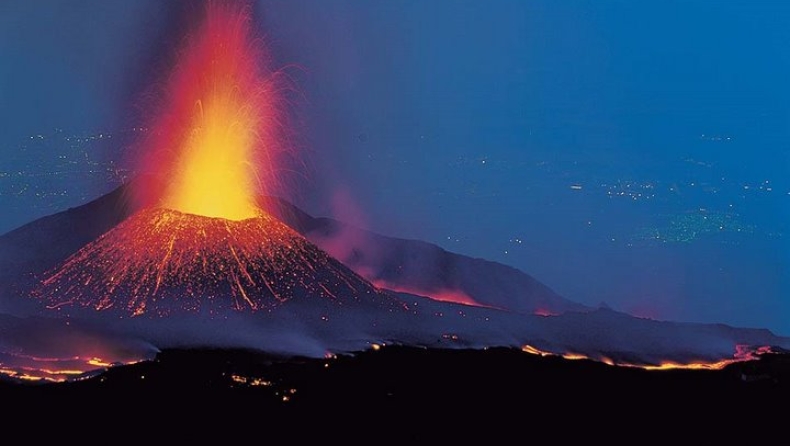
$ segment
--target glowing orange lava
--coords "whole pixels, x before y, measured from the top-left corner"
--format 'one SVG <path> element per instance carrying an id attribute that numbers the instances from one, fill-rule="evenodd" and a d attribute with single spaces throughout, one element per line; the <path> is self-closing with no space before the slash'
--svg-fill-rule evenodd
<path id="1" fill-rule="evenodd" d="M 408 287 L 401 284 L 394 284 L 387 281 L 374 279 L 372 282 L 377 287 L 397 292 L 417 295 L 422 296 L 426 296 L 438 301 L 454 303 L 471 306 L 490 308 L 496 308 L 491 306 L 480 303 L 462 291 L 444 288 L 440 289 L 425 289 L 417 287 Z"/>
<path id="2" fill-rule="evenodd" d="M 50 382 L 64 382 L 88 377 L 102 370 L 113 366 L 134 364 L 143 360 L 127 357 L 118 358 L 111 362 L 102 358 L 77 356 L 67 357 L 37 357 L 18 353 L 14 354 L 0 352 L 0 374 L 16 380 Z"/>
<path id="3" fill-rule="evenodd" d="M 582 354 L 569 352 L 557 353 L 549 352 L 527 344 L 522 347 L 522 351 L 531 354 L 541 356 L 558 356 L 570 360 L 580 360 L 585 359 L 604 363 L 608 365 L 637 368 L 648 370 L 674 370 L 678 369 L 697 370 L 720 370 L 734 363 L 757 360 L 761 354 L 771 353 L 771 348 L 767 346 L 754 347 L 746 345 L 735 345 L 735 352 L 731 358 L 725 358 L 718 361 L 702 361 L 681 363 L 674 361 L 663 361 L 657 364 L 634 364 L 630 363 L 616 362 L 606 356 L 592 357 Z"/>
<path id="4" fill-rule="evenodd" d="M 209 1 L 202 24 L 191 34 L 168 85 L 167 98 L 162 112 L 152 126 L 152 139 L 146 142 L 149 153 L 143 170 L 153 170 L 163 178 L 164 190 L 146 192 L 156 194 L 159 206 L 192 214 L 236 220 L 258 217 L 257 196 L 270 190 L 274 181 L 274 155 L 279 145 L 277 135 L 279 131 L 277 73 L 265 71 L 262 61 L 266 60 L 258 41 L 253 39 L 249 8 L 236 3 Z"/>

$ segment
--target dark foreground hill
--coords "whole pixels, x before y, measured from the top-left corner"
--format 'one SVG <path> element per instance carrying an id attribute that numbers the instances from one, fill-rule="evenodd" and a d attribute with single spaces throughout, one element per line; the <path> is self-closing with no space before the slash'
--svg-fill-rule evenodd
<path id="1" fill-rule="evenodd" d="M 285 358 L 238 350 L 170 350 L 162 352 L 155 361 L 111 369 L 104 374 L 78 382 L 52 385 L 0 383 L 0 394 L 4 407 L 42 407 L 64 419 L 89 417 L 91 423 L 120 422 L 120 413 L 136 413 L 172 432 L 179 420 L 203 420 L 210 424 L 189 427 L 185 435 L 203 431 L 235 433 L 303 426 L 292 435 L 326 435 L 326 429 L 340 436 L 357 435 L 370 425 L 385 438 L 423 439 L 426 432 L 443 439 L 464 438 L 471 433 L 496 438 L 504 433 L 522 432 L 526 438 L 548 429 L 556 436 L 621 436 L 636 429 L 673 430 L 685 425 L 697 432 L 718 428 L 740 429 L 759 421 L 770 427 L 790 397 L 790 355 L 769 353 L 756 362 L 733 364 L 720 371 L 695 370 L 653 371 L 609 366 L 585 360 L 571 361 L 556 357 L 540 357 L 509 349 L 467 350 L 436 350 L 390 346 L 353 355 L 324 359 Z M 569 432 L 555 430 L 565 425 Z"/>

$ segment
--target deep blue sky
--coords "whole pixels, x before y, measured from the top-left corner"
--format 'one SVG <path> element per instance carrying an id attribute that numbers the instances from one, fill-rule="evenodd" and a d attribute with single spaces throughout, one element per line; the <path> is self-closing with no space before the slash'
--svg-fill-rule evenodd
<path id="1" fill-rule="evenodd" d="M 453 251 L 503 262 L 523 269 L 571 299 L 594 305 L 604 300 L 613 307 L 653 317 L 761 326 L 790 335 L 790 179 L 790 4 L 778 1 L 570 1 L 540 0 L 280 1 L 258 2 L 260 30 L 279 65 L 286 66 L 304 99 L 296 102 L 301 150 L 309 166 L 293 199 L 313 214 L 335 215 L 385 234 L 429 240 Z M 0 171 L 20 171 L 33 183 L 32 172 L 51 170 L 62 139 L 52 137 L 55 127 L 67 135 L 121 134 L 138 124 L 140 97 L 170 62 L 184 18 L 179 2 L 106 0 L 80 1 L 0 2 Z M 16 183 L 19 194 L 4 194 L 0 232 L 109 190 L 108 180 L 62 179 L 46 183 L 69 193 L 37 197 Z M 91 143 L 86 146 L 97 163 L 122 162 L 121 147 Z M 20 150 L 34 134 L 50 141 Z"/>

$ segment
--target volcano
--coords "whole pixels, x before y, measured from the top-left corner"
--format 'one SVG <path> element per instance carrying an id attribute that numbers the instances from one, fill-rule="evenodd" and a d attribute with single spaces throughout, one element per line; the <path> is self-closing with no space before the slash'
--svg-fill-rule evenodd
<path id="1" fill-rule="evenodd" d="M 453 254 L 423 242 L 389 238 L 260 200 L 261 196 L 281 195 L 283 165 L 277 161 L 289 152 L 280 76 L 265 65 L 266 57 L 253 33 L 251 7 L 245 3 L 209 0 L 184 44 L 163 91 L 161 108 L 151 115 L 148 138 L 139 143 L 142 153 L 134 183 L 84 206 L 31 223 L 0 238 L 0 317 L 5 313 L 0 330 L 0 374 L 29 375 L 30 362 L 78 364 L 80 374 L 93 364 L 129 363 L 149 357 L 152 350 L 180 347 L 245 348 L 285 354 L 321 357 L 394 343 L 425 347 L 458 348 L 516 347 L 530 354 L 589 358 L 612 364 L 645 367 L 719 368 L 776 347 L 790 348 L 790 339 L 763 330 L 641 319 L 606 309 L 593 310 L 564 298 L 525 273 L 500 264 Z M 44 341 L 25 334 L 54 326 Z M 93 339 L 113 339 L 112 346 L 96 351 Z M 123 353 L 126 345 L 136 346 L 132 356 Z M 41 372 L 61 378 L 69 373 Z M 69 338 L 67 346 L 57 344 L 60 338 Z"/>
<path id="2" fill-rule="evenodd" d="M 179 312 L 222 313 L 227 309 L 246 311 L 268 310 L 294 299 L 322 299 L 343 305 L 352 301 L 367 304 L 394 304 L 393 300 L 257 205 L 257 195 L 278 183 L 276 156 L 286 145 L 279 136 L 282 126 L 277 72 L 266 68 L 266 55 L 252 31 L 250 4 L 209 1 L 184 45 L 163 92 L 161 108 L 152 113 L 151 137 L 140 143 L 145 155 L 140 161 L 142 170 L 151 170 L 151 181 L 137 181 L 132 196 L 141 201 L 140 210 L 80 249 L 48 275 L 34 294 L 44 301 L 47 308 L 71 313 L 79 308 L 116 312 L 123 316 L 166 316 Z"/>
<path id="3" fill-rule="evenodd" d="M 219 312 L 224 310 L 253 311 L 271 309 L 292 299 L 325 299 L 342 306 L 352 302 L 364 305 L 395 305 L 394 300 L 268 213 L 239 221 L 201 216 L 162 208 L 147 208 L 136 213 L 69 257 L 44 280 L 35 294 L 46 302 L 48 308 L 68 312 L 80 307 L 132 316 L 145 315 L 166 316 L 179 311 Z"/>
<path id="4" fill-rule="evenodd" d="M 277 207 L 265 200 L 257 218 L 237 220 L 200 216 L 159 207 L 132 209 L 125 205 L 123 187 L 88 204 L 47 217 L 0 236 L 0 271 L 9 280 L 0 282 L 0 312 L 23 318 L 37 316 L 24 326 L 34 332 L 43 320 L 66 318 L 70 328 L 121 338 L 141 341 L 162 349 L 177 347 L 232 347 L 320 357 L 329 352 L 350 352 L 390 343 L 445 348 L 515 347 L 532 354 L 591 358 L 608 363 L 654 367 L 715 368 L 752 357 L 765 346 L 790 347 L 790 339 L 761 329 L 735 328 L 720 324 L 700 324 L 642 319 L 607 309 L 593 310 L 556 296 L 546 286 L 522 272 L 502 265 L 447 252 L 430 244 L 369 234 L 376 243 L 362 243 L 357 259 L 350 268 L 320 247 L 325 236 L 351 230 L 335 220 L 314 218 L 290 205 Z M 431 292 L 403 293 L 373 286 L 370 280 L 387 274 L 411 288 L 460 286 L 460 291 L 491 303 L 483 306 L 463 305 L 432 298 Z M 38 352 L 42 347 L 28 345 L 25 336 L 17 336 L 8 351 Z M 555 316 L 537 315 L 534 309 L 548 303 L 560 313 Z M 405 271 L 399 277 L 389 271 Z"/>

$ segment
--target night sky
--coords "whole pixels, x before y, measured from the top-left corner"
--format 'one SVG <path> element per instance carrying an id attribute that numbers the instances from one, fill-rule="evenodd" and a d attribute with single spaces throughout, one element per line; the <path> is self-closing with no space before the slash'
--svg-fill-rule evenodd
<path id="1" fill-rule="evenodd" d="M 283 173 L 292 187 L 288 198 L 315 215 L 330 215 L 387 235 L 427 240 L 452 251 L 498 261 L 525 270 L 569 299 L 595 306 L 602 302 L 640 316 L 763 327 L 790 336 L 790 163 L 790 4 L 777 1 L 576 1 L 536 0 L 288 1 L 258 1 L 257 20 L 276 67 L 284 67 L 298 92 L 292 92 L 294 146 L 306 164 L 295 173 Z M 0 2 L 0 232 L 97 197 L 132 175 L 129 152 L 143 134 L 146 96 L 168 73 L 190 6 L 183 2 L 104 0 Z"/>

